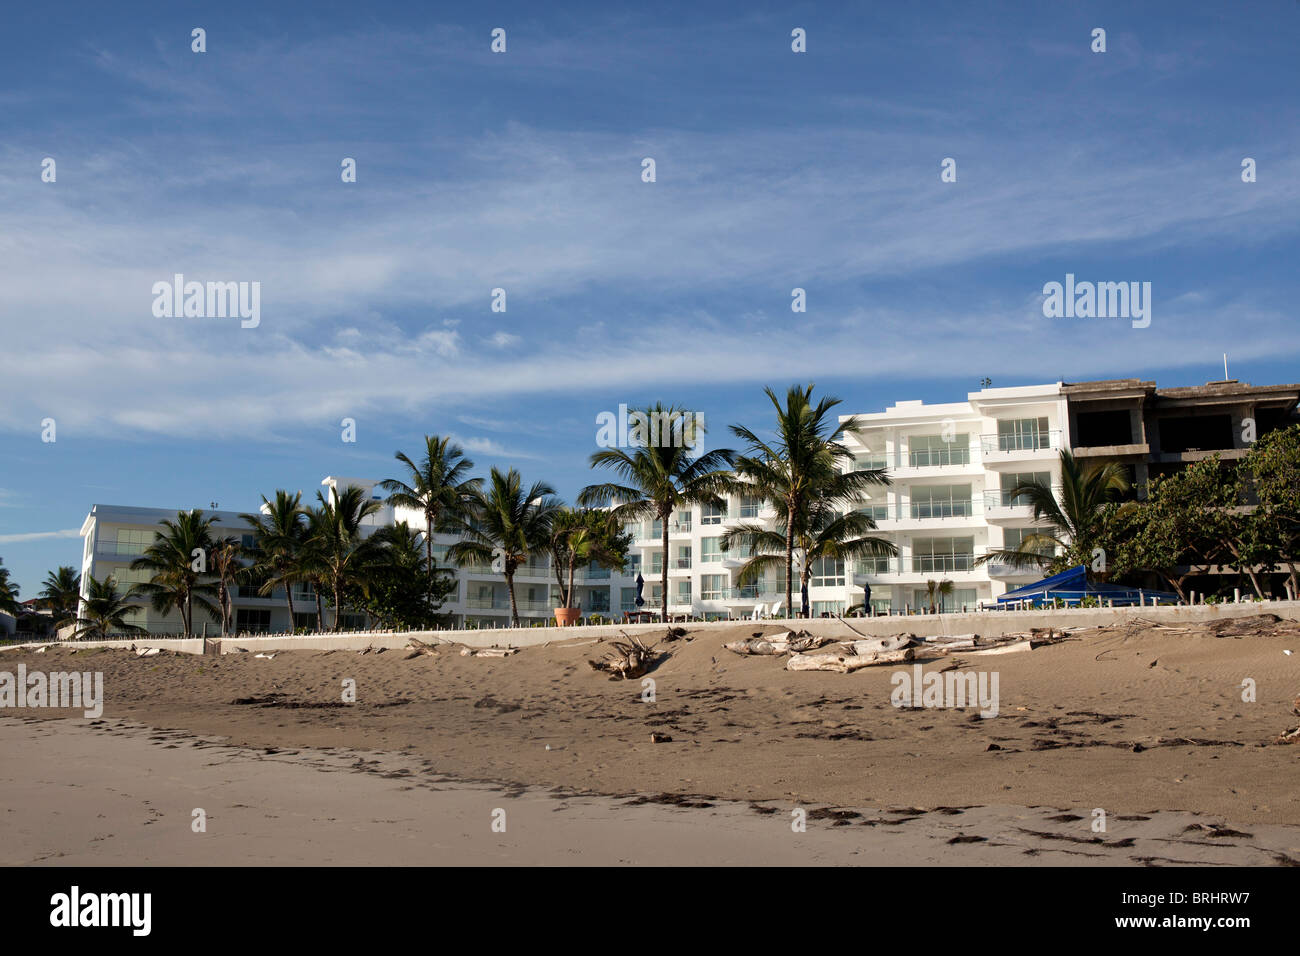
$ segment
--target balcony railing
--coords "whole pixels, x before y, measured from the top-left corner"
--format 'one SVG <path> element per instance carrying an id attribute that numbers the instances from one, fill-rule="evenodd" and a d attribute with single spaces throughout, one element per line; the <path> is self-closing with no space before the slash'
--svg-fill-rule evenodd
<path id="1" fill-rule="evenodd" d="M 684 521 L 678 520 L 672 522 L 670 526 L 670 534 L 686 534 L 692 532 L 692 522 L 688 520 Z"/>
<path id="2" fill-rule="evenodd" d="M 980 435 L 982 452 L 988 454 L 1059 449 L 1061 434 L 1060 430 L 1049 430 L 1023 433 L 993 434 Z"/>
<path id="3" fill-rule="evenodd" d="M 675 569 L 682 570 L 689 570 L 692 566 L 692 562 L 689 557 L 677 558 L 673 566 Z"/>
<path id="4" fill-rule="evenodd" d="M 973 553 L 913 555 L 911 559 L 911 569 L 913 573 L 956 572 L 970 571 L 975 569 L 974 562 L 977 554 Z"/>
<path id="5" fill-rule="evenodd" d="M 924 501 L 914 501 L 910 503 L 910 516 L 914 519 L 948 518 L 957 517 L 971 517 L 974 513 L 974 505 L 972 500 L 964 499 L 956 500 Z"/>
<path id="6" fill-rule="evenodd" d="M 969 446 L 955 446 L 951 448 L 920 449 L 908 452 L 908 465 L 913 468 L 959 465 L 969 465 L 971 461 L 971 455 Z"/>
<path id="7" fill-rule="evenodd" d="M 469 596 L 466 601 L 465 605 L 467 609 L 509 611 L 510 605 L 508 596 L 487 598 L 479 596 Z M 516 606 L 519 612 L 547 612 L 553 609 L 553 604 L 548 600 L 530 600 L 516 598 Z"/>

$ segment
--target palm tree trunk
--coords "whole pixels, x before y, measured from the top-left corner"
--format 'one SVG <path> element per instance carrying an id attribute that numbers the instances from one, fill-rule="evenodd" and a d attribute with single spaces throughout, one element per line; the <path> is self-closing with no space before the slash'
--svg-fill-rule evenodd
<path id="1" fill-rule="evenodd" d="M 426 535 L 426 572 L 428 576 L 427 603 L 431 609 L 433 605 L 434 571 L 432 560 L 432 536 L 436 515 L 436 511 L 426 511 L 426 520 L 427 524 Z"/>
<path id="2" fill-rule="evenodd" d="M 576 556 L 574 552 L 570 550 L 568 573 L 568 583 L 567 590 L 565 594 L 565 607 L 568 609 L 573 607 L 574 575 L 574 569 L 576 561 Z"/>
<path id="3" fill-rule="evenodd" d="M 786 581 L 786 596 L 785 605 L 787 618 L 791 617 L 792 607 L 793 583 L 793 512 L 789 511 L 787 515 L 786 544 L 786 564 L 787 568 Z"/>
<path id="4" fill-rule="evenodd" d="M 668 623 L 668 603 L 669 537 L 669 525 L 668 521 L 670 512 L 660 514 L 662 537 L 662 543 L 663 559 L 661 571 L 661 587 L 662 593 L 661 610 L 663 623 Z"/>
<path id="5" fill-rule="evenodd" d="M 325 624 L 323 604 L 319 583 L 314 581 L 314 590 L 318 615 L 317 626 L 317 631 L 325 631 Z"/>
<path id="6" fill-rule="evenodd" d="M 293 634 L 295 627 L 295 615 L 292 594 L 292 581 L 286 581 L 285 585 L 286 593 L 286 598 L 289 615 L 287 633 Z"/>
<path id="7" fill-rule="evenodd" d="M 514 589 L 514 572 L 511 570 L 505 572 L 505 578 L 507 586 L 511 613 L 511 622 L 513 627 L 519 627 L 519 618 Z"/>
<path id="8" fill-rule="evenodd" d="M 334 614 L 333 631 L 336 633 L 340 632 L 341 626 L 341 583 L 337 578 L 333 585 L 334 608 Z"/>

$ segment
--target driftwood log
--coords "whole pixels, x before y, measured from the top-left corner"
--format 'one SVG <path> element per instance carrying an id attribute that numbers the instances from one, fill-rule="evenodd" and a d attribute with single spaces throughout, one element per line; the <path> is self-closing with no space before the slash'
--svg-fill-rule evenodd
<path id="1" fill-rule="evenodd" d="M 791 656 L 785 668 L 791 671 L 820 670 L 847 673 L 870 666 L 889 663 L 911 662 L 918 657 L 918 649 L 911 647 L 894 650 L 885 650 L 861 655 L 851 652 L 851 648 L 839 653 L 806 654 Z"/>
<path id="2" fill-rule="evenodd" d="M 646 646 L 640 639 L 620 631 L 627 640 L 623 642 L 613 642 L 610 650 L 601 660 L 588 660 L 588 664 L 595 670 L 609 674 L 611 680 L 624 679 L 632 679 L 642 676 L 659 655 L 653 650 L 657 645 Z"/>
<path id="3" fill-rule="evenodd" d="M 722 646 L 726 649 L 741 655 L 778 655 L 798 653 L 820 647 L 830 642 L 831 638 L 821 637 L 802 632 L 785 631 L 777 634 L 769 635 L 757 634 L 748 639 L 727 643 Z"/>

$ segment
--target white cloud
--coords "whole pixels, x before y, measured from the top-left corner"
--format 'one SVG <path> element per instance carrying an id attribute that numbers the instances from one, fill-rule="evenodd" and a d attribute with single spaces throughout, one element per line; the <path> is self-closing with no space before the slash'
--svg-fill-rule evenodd
<path id="1" fill-rule="evenodd" d="M 11 534 L 0 534 L 0 544 L 10 544 L 49 539 L 72 538 L 78 538 L 80 534 L 80 529 L 66 529 L 62 530 Z"/>

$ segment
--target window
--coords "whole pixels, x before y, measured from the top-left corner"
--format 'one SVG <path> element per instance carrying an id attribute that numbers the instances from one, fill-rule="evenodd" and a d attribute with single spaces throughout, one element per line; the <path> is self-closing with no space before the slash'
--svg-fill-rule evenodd
<path id="1" fill-rule="evenodd" d="M 142 555 L 157 537 L 156 531 L 120 528 L 116 532 L 115 542 L 107 550 L 120 555 Z"/>
<path id="2" fill-rule="evenodd" d="M 650 556 L 650 573 L 657 575 L 662 573 L 663 569 L 663 553 L 660 551 L 655 551 Z"/>
<path id="3" fill-rule="evenodd" d="M 912 518 L 940 518 L 970 516 L 973 512 L 971 497 L 971 485 L 960 485 L 928 486 L 913 486 L 910 490 Z"/>
<path id="4" fill-rule="evenodd" d="M 692 548 L 688 546 L 682 546 L 678 548 L 676 564 L 676 568 L 681 569 L 689 569 L 691 565 Z"/>
<path id="5" fill-rule="evenodd" d="M 706 504 L 701 506 L 701 523 L 705 525 L 717 525 L 722 523 L 727 517 L 728 510 L 725 502 L 721 505 L 712 505 Z"/>
<path id="6" fill-rule="evenodd" d="M 243 548 L 252 550 L 257 547 L 256 536 L 250 533 L 241 535 L 241 544 Z"/>
<path id="7" fill-rule="evenodd" d="M 936 595 L 935 602 L 938 610 L 945 613 L 972 609 L 977 605 L 978 598 L 976 589 L 958 589 L 954 588 L 951 593 Z M 913 607 L 929 610 L 930 606 L 930 597 L 928 591 L 921 589 L 915 589 L 913 595 L 914 599 Z"/>
<path id="8" fill-rule="evenodd" d="M 968 571 L 972 569 L 974 558 L 973 537 L 946 537 L 914 539 L 912 553 L 912 572 L 917 573 Z"/>
<path id="9" fill-rule="evenodd" d="M 1049 448 L 1050 436 L 1047 417 L 1005 420 L 998 420 L 998 449 L 1002 451 L 1031 450 Z"/>
<path id="10" fill-rule="evenodd" d="M 878 452 L 872 452 L 865 456 L 858 456 L 855 460 L 855 470 L 879 470 L 888 468 L 888 460 L 885 452 L 882 451 Z"/>
<path id="11" fill-rule="evenodd" d="M 742 496 L 739 511 L 739 518 L 757 518 L 761 509 L 762 503 L 761 499 L 753 496 Z"/>
<path id="12" fill-rule="evenodd" d="M 251 632 L 255 633 L 266 632 L 270 630 L 271 613 L 270 609 L 258 609 L 238 608 L 236 612 L 236 632 Z"/>
<path id="13" fill-rule="evenodd" d="M 365 630 L 368 626 L 368 622 L 365 614 L 359 613 L 344 613 L 340 616 L 341 630 Z"/>
<path id="14" fill-rule="evenodd" d="M 970 464 L 969 434 L 964 433 L 954 435 L 951 440 L 945 441 L 943 437 L 938 435 L 924 436 L 914 436 L 908 439 L 909 449 L 909 464 L 913 467 L 960 465 Z"/>
<path id="15" fill-rule="evenodd" d="M 635 597 L 636 599 L 636 589 L 634 585 L 633 587 L 622 587 L 620 590 L 621 594 L 620 597 L 621 609 L 627 611 L 636 610 Z"/>
<path id="16" fill-rule="evenodd" d="M 1020 550 L 1022 542 L 1028 537 L 1039 531 L 1047 534 L 1051 529 L 1019 528 L 1009 528 L 1004 530 L 1004 550 Z M 1055 549 L 1052 544 L 1045 544 L 1039 549 L 1040 553 L 1053 554 Z"/>
<path id="17" fill-rule="evenodd" d="M 892 601 L 891 597 L 883 597 L 879 598 L 873 597 L 870 602 L 872 613 L 878 615 L 887 615 L 891 613 L 892 607 Z"/>
<path id="18" fill-rule="evenodd" d="M 859 559 L 857 565 L 857 572 L 861 574 L 874 575 L 880 575 L 892 573 L 893 569 L 891 565 L 894 559 L 886 555 L 874 556 Z"/>
<path id="19" fill-rule="evenodd" d="M 811 601 L 810 605 L 811 617 L 820 617 L 824 615 L 842 615 L 845 610 L 845 603 L 842 601 Z"/>
<path id="20" fill-rule="evenodd" d="M 724 560 L 725 554 L 720 549 L 720 537 L 711 537 L 701 539 L 701 563 L 719 563 Z"/>
<path id="21" fill-rule="evenodd" d="M 675 603 L 689 605 L 691 602 L 691 582 L 688 580 L 677 582 L 676 597 Z"/>
<path id="22" fill-rule="evenodd" d="M 718 574 L 701 576 L 701 600 L 719 600 L 723 598 L 726 585 L 726 575 Z"/>
<path id="23" fill-rule="evenodd" d="M 633 576 L 641 571 L 642 565 L 642 557 L 638 554 L 629 554 L 623 568 L 624 573 Z"/>
<path id="24" fill-rule="evenodd" d="M 313 630 L 317 629 L 317 618 L 315 612 L 294 612 L 294 628 Z"/>
<path id="25" fill-rule="evenodd" d="M 811 572 L 810 587 L 841 586 L 845 585 L 845 565 L 843 561 L 829 558 L 818 558 L 812 562 Z"/>
<path id="26" fill-rule="evenodd" d="M 1024 494 L 1013 498 L 1010 493 L 1018 486 L 1033 484 L 1038 484 L 1050 487 L 1051 479 L 1051 472 L 1026 472 L 1024 473 L 1005 473 L 1000 476 L 1000 482 L 1001 486 L 999 499 L 1002 506 L 1023 506 L 1031 504 L 1029 500 Z"/>
<path id="27" fill-rule="evenodd" d="M 656 519 L 651 522 L 649 537 L 656 540 L 661 540 L 663 533 L 663 523 L 660 519 Z"/>
<path id="28" fill-rule="evenodd" d="M 865 515 L 874 521 L 889 520 L 891 517 L 889 507 L 887 501 L 873 501 L 865 503 L 855 510 Z"/>

